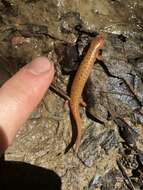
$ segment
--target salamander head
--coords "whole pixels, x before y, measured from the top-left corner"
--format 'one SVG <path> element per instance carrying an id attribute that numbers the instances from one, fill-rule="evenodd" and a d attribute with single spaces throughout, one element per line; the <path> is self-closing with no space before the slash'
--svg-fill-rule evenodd
<path id="1" fill-rule="evenodd" d="M 96 36 L 92 43 L 93 43 L 94 47 L 95 48 L 99 50 L 100 49 L 102 49 L 105 42 L 105 38 L 104 38 L 103 34 L 100 34 Z"/>

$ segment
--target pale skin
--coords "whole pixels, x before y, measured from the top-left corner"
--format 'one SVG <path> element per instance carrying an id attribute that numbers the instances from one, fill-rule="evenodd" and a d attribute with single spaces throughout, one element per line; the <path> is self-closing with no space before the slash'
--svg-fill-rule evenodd
<path id="1" fill-rule="evenodd" d="M 9 145 L 11 145 L 15 137 L 17 132 L 22 126 L 29 117 L 32 112 L 36 107 L 42 99 L 53 79 L 54 73 L 54 66 L 49 61 L 46 57 L 40 57 L 35 59 L 29 64 L 24 67 L 19 71 L 0 88 L 0 151 L 5 151 Z"/>

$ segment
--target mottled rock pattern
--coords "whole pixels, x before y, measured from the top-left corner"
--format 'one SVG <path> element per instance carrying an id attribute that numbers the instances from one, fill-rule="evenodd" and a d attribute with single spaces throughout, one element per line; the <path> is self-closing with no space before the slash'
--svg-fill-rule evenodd
<path id="1" fill-rule="evenodd" d="M 71 139 L 71 121 L 69 111 L 63 108 L 64 100 L 53 92 L 49 90 L 46 96 L 39 106 L 31 116 L 23 128 L 18 133 L 14 143 L 6 152 L 6 160 L 22 161 L 53 170 L 61 177 L 63 190 L 91 190 L 95 189 L 102 190 L 127 190 L 128 188 L 124 181 L 125 177 L 131 181 L 135 188 L 142 188 L 143 180 L 142 162 L 143 146 L 143 132 L 142 128 L 143 120 L 143 59 L 143 48 L 142 43 L 143 35 L 142 31 L 143 21 L 142 13 L 143 9 L 143 0 L 128 0 L 124 1 L 114 0 L 91 0 L 87 1 L 73 0 L 5 0 L 0 1 L 0 85 L 17 71 L 21 67 L 35 57 L 41 55 L 46 55 L 54 62 L 56 70 L 55 78 L 53 84 L 68 94 L 74 73 L 87 50 L 89 41 L 99 32 L 105 33 L 106 43 L 102 52 L 103 60 L 96 62 L 89 78 L 83 95 L 87 102 L 87 109 L 81 109 L 81 113 L 83 122 L 82 130 L 83 134 L 80 149 L 78 155 L 75 155 L 72 148 L 66 155 L 64 151 Z M 117 159 L 125 171 L 124 177 L 117 163 Z M 61 58 L 69 57 L 63 63 Z M 66 74 L 62 73 L 64 67 Z M 129 133 L 130 137 L 125 135 Z"/>

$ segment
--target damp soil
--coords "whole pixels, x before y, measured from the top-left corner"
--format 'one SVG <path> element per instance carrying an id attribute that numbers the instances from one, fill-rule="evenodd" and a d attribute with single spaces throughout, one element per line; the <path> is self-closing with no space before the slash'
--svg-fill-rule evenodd
<path id="1" fill-rule="evenodd" d="M 60 182 L 56 183 L 51 177 L 49 183 L 58 184 L 55 186 L 50 186 L 46 183 L 48 189 L 77 190 L 129 190 L 143 189 L 143 42 L 143 0 L 128 0 L 124 1 L 116 0 L 67 0 L 0 0 L 0 86 L 23 66 L 28 63 L 37 56 L 46 56 L 54 63 L 56 72 L 52 85 L 39 105 L 34 111 L 26 123 L 18 133 L 15 140 L 5 153 L 5 160 L 13 165 L 16 164 L 16 170 L 20 171 L 21 176 L 23 176 L 22 170 L 20 165 L 15 163 L 28 164 L 46 169 L 54 172 Z M 82 127 L 82 139 L 78 154 L 76 155 L 72 146 L 65 155 L 65 151 L 69 144 L 73 135 L 72 130 L 74 127 L 69 108 L 64 106 L 65 100 L 69 99 L 71 84 L 78 66 L 82 60 L 88 49 L 90 42 L 98 33 L 103 33 L 105 40 L 105 45 L 101 51 L 102 59 L 96 61 L 87 82 L 83 93 L 83 97 L 87 104 L 86 108 L 81 108 L 80 110 L 83 123 Z M 44 177 L 32 178 L 27 182 L 33 184 L 32 180 L 45 179 L 45 181 L 40 180 L 40 184 L 45 184 L 46 177 L 41 170 L 39 175 Z M 36 172 L 31 172 L 28 176 L 32 175 L 37 176 Z"/>

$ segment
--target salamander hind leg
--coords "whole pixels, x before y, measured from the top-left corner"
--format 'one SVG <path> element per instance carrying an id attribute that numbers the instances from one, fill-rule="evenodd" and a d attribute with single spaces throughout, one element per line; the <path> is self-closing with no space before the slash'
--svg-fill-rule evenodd
<path id="1" fill-rule="evenodd" d="M 79 104 L 84 107 L 88 106 L 87 105 L 85 101 L 84 101 L 82 97 L 80 100 L 80 103 Z"/>

